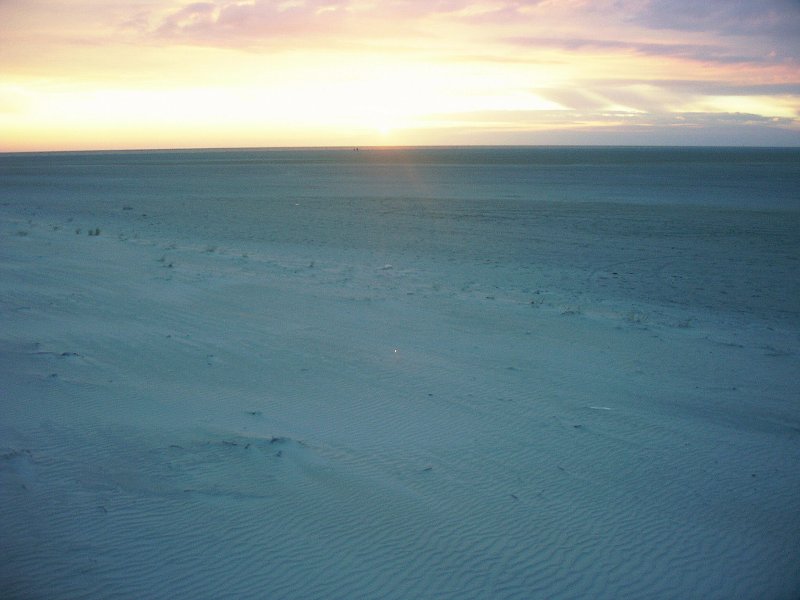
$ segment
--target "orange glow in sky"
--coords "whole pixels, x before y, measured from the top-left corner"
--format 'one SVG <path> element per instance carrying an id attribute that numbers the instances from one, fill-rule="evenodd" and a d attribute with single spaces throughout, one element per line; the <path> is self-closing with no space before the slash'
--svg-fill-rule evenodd
<path id="1" fill-rule="evenodd" d="M 0 0 L 0 151 L 132 148 L 419 144 L 649 144 L 800 145 L 800 4 L 793 0 L 742 1 L 738 0 L 559 0 L 429 0 L 272 0 L 183 2 L 174 0 Z"/>

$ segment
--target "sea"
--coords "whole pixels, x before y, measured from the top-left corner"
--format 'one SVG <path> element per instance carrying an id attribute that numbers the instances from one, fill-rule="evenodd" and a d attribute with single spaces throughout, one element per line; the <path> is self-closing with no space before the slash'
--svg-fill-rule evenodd
<path id="1" fill-rule="evenodd" d="M 433 269 L 438 272 L 441 285 L 456 292 L 475 280 L 487 294 L 505 291 L 519 301 L 530 296 L 559 295 L 561 305 L 625 304 L 710 312 L 800 325 L 800 148 L 602 147 L 444 147 L 348 148 L 232 149 L 30 153 L 0 155 L 0 204 L 33 220 L 39 213 L 128 236 L 158 235 L 235 248 L 263 244 L 319 262 L 326 259 Z"/>

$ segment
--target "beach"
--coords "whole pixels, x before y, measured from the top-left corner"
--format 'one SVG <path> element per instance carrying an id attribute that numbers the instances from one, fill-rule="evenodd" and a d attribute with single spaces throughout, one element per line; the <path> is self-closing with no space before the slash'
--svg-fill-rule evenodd
<path id="1" fill-rule="evenodd" d="M 800 174 L 797 150 L 408 148 L 300 150 L 9 154 L 0 156 L 0 543 L 0 590 L 5 598 L 797 598 L 800 594 Z"/>

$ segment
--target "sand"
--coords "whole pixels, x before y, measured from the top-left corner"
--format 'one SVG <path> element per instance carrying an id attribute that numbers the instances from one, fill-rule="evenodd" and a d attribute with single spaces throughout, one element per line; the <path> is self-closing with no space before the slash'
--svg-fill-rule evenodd
<path id="1" fill-rule="evenodd" d="M 394 242 L 341 244 L 319 237 L 326 224 L 273 241 L 209 234 L 202 218 L 185 209 L 181 218 L 131 204 L 78 209 L 5 203 L 0 209 L 0 502 L 0 596 L 11 598 L 798 598 L 800 591 L 800 426 L 797 214 L 601 204 L 578 212 L 563 204 L 542 204 L 524 224 L 541 253 L 523 273 L 514 249 L 477 244 L 471 253 L 450 251 L 448 240 L 504 216 L 483 211 L 438 220 L 439 236 L 407 226 Z M 309 222 L 334 218 L 319 205 L 301 217 Z M 393 233 L 365 224 L 365 240 Z M 285 210 L 305 209 L 292 199 Z"/>

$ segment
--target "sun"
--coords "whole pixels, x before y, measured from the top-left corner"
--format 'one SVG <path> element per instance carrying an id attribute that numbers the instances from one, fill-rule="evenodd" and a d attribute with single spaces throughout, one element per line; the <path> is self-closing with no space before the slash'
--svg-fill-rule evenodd
<path id="1" fill-rule="evenodd" d="M 363 118 L 363 123 L 367 128 L 382 138 L 386 138 L 390 136 L 399 129 L 403 128 L 401 123 L 405 120 L 402 115 L 395 114 L 394 111 L 384 110 L 373 110 L 365 109 L 363 113 L 372 113 L 370 114 L 365 114 Z"/>

